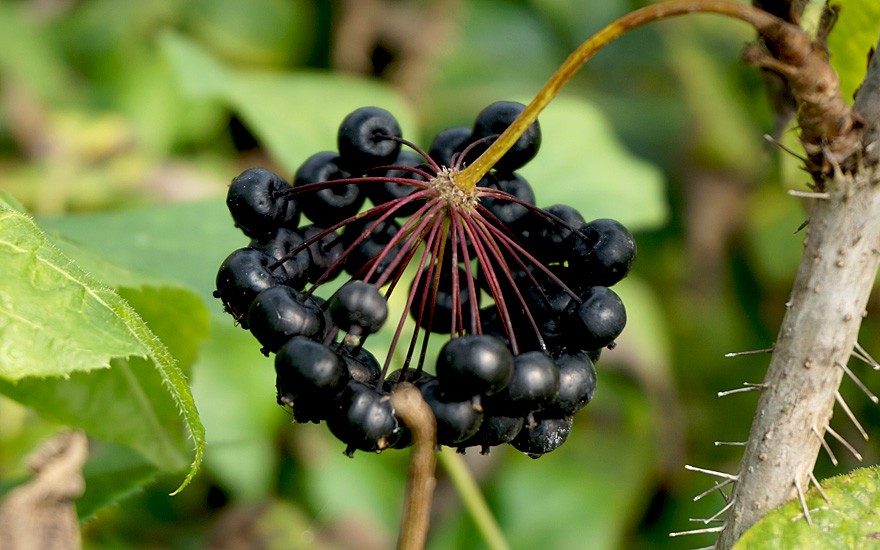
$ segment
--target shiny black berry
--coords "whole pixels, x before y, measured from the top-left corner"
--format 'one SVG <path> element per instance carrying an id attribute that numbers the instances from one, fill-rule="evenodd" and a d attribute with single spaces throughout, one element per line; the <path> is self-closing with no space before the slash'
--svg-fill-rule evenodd
<path id="1" fill-rule="evenodd" d="M 538 351 L 530 351 L 514 356 L 513 371 L 511 378 L 507 386 L 497 393 L 489 397 L 487 406 L 502 416 L 523 416 L 542 409 L 550 403 L 556 396 L 559 390 L 559 369 L 551 358 L 545 353 Z"/>
<path id="2" fill-rule="evenodd" d="M 620 281 L 628 274 L 636 256 L 636 244 L 630 232 L 620 223 L 611 219 L 598 219 L 582 225 L 579 230 L 570 237 L 571 254 L 569 261 L 570 268 L 593 285 L 610 286 Z"/>
<path id="3" fill-rule="evenodd" d="M 274 272 L 279 278 L 283 279 L 283 283 L 297 289 L 302 289 L 306 282 L 308 272 L 311 268 L 312 263 L 307 250 L 300 250 L 295 254 L 290 253 L 302 246 L 303 240 L 302 236 L 296 231 L 282 227 L 263 239 L 253 239 L 250 244 L 250 248 L 255 248 L 262 251 L 275 261 L 283 261 L 280 266 L 280 270 L 276 268 Z"/>
<path id="4" fill-rule="evenodd" d="M 571 315 L 569 339 L 571 345 L 583 350 L 592 350 L 605 347 L 613 343 L 623 330 L 627 319 L 624 304 L 617 294 L 609 288 L 602 286 L 595 286 L 588 289 L 582 296 L 583 300 L 581 304 L 573 306 Z"/>
<path id="5" fill-rule="evenodd" d="M 346 166 L 350 167 L 353 172 L 362 173 L 368 170 L 379 166 L 391 164 L 397 156 L 401 147 L 400 143 L 388 138 L 393 137 L 400 138 L 402 134 L 399 124 L 390 112 L 377 107 L 362 107 L 351 113 L 344 119 L 339 128 L 337 139 L 338 150 Z"/>
<path id="6" fill-rule="evenodd" d="M 350 333 L 365 335 L 373 333 L 380 329 L 387 317 L 388 311 L 387 303 L 381 292 L 374 285 L 356 280 L 344 284 L 329 301 L 329 312 L 334 322 L 340 329 Z"/>
<path id="7" fill-rule="evenodd" d="M 308 282 L 314 283 L 321 279 L 322 283 L 334 280 L 342 270 L 340 259 L 345 249 L 337 232 L 332 231 L 309 245 L 307 249 L 309 260 L 309 266 L 305 273 Z M 324 228 L 314 225 L 309 225 L 299 229 L 304 242 L 313 238 L 326 231 Z"/>
<path id="8" fill-rule="evenodd" d="M 461 154 L 471 142 L 471 129 L 467 127 L 459 126 L 457 127 L 451 127 L 443 130 L 436 135 L 429 148 L 429 155 L 438 165 L 442 166 L 451 167 L 457 159 L 456 156 Z M 477 157 L 469 155 L 470 161 Z"/>
<path id="9" fill-rule="evenodd" d="M 564 353 L 556 358 L 556 363 L 559 368 L 560 378 L 560 385 L 558 394 L 546 409 L 546 414 L 557 416 L 571 416 L 591 401 L 595 392 L 597 380 L 595 368 L 592 361 L 584 351 L 575 353 Z"/>
<path id="10" fill-rule="evenodd" d="M 281 225 L 295 227 L 299 219 L 299 212 L 296 201 L 285 196 L 283 192 L 291 187 L 282 177 L 264 168 L 251 168 L 246 170 L 232 181 L 227 193 L 226 203 L 236 225 L 247 235 L 253 237 L 260 237 L 271 233 Z"/>
<path id="11" fill-rule="evenodd" d="M 476 141 L 482 138 L 489 138 L 500 135 L 517 117 L 526 107 L 521 103 L 506 101 L 500 101 L 491 104 L 477 115 L 471 137 L 472 141 Z M 506 154 L 496 162 L 495 168 L 500 171 L 510 172 L 527 164 L 538 152 L 541 142 L 541 133 L 539 124 L 535 120 L 517 140 Z M 493 139 L 475 149 L 475 154 L 485 150 Z"/>
<path id="12" fill-rule="evenodd" d="M 348 371 L 343 359 L 326 346 L 302 336 L 294 336 L 281 347 L 275 356 L 275 366 L 279 395 L 287 396 L 295 402 L 301 397 L 329 400 L 335 399 L 345 388 L 349 380 Z"/>
<path id="13" fill-rule="evenodd" d="M 357 381 L 350 381 L 338 400 L 338 407 L 335 413 L 327 419 L 328 428 L 339 439 L 347 444 L 346 454 L 351 457 L 355 450 L 379 452 L 394 445 L 402 433 L 401 425 L 395 415 L 389 397 L 378 392 L 374 388 Z"/>
<path id="14" fill-rule="evenodd" d="M 481 394 L 490 395 L 504 388 L 510 380 L 513 370 L 513 356 L 503 341 L 493 336 L 474 334 L 451 339 L 441 350 L 438 356 L 436 371 L 437 378 L 443 383 L 449 394 L 461 397 L 469 397 Z"/>
<path id="15" fill-rule="evenodd" d="M 216 290 L 214 296 L 221 299 L 227 312 L 244 328 L 248 328 L 246 317 L 251 303 L 260 292 L 279 284 L 279 277 L 269 268 L 274 260 L 261 251 L 253 248 L 243 248 L 234 251 L 224 260 L 219 269 L 216 278 Z"/>
<path id="16" fill-rule="evenodd" d="M 560 418 L 547 417 L 538 419 L 534 425 L 526 425 L 511 442 L 512 446 L 535 459 L 558 448 L 567 440 L 571 433 L 573 422 L 573 418 L 569 416 Z"/>
<path id="17" fill-rule="evenodd" d="M 415 214 L 424 205 L 424 201 L 417 200 L 407 201 L 401 200 L 419 190 L 417 186 L 391 181 L 385 181 L 380 183 L 370 184 L 365 187 L 367 195 L 374 205 L 380 205 L 397 200 L 399 205 L 391 216 L 397 218 L 407 217 Z M 425 159 L 419 155 L 409 150 L 402 150 L 392 164 L 401 167 L 387 170 L 378 177 L 402 178 L 420 181 L 425 181 L 424 177 L 406 170 L 405 168 L 415 168 L 425 165 Z"/>
<path id="18" fill-rule="evenodd" d="M 387 249 L 401 227 L 392 220 L 387 219 L 377 223 L 377 220 L 363 220 L 348 225 L 343 234 L 343 245 L 347 248 L 355 243 L 354 247 L 344 259 L 344 270 L 349 274 L 356 277 L 365 275 L 375 263 L 379 262 L 375 272 L 377 276 L 381 275 L 390 265 L 401 248 L 401 244 L 395 244 L 379 261 L 379 256 Z M 368 231 L 364 239 L 360 239 Z"/>
<path id="19" fill-rule="evenodd" d="M 359 185 L 352 183 L 332 183 L 314 191 L 300 194 L 298 200 L 302 213 L 318 226 L 329 227 L 356 214 L 363 204 L 366 198 Z M 353 175 L 340 165 L 340 157 L 334 152 L 327 151 L 314 154 L 301 165 L 294 177 L 294 188 L 310 184 L 319 184 L 349 178 Z"/>
<path id="20" fill-rule="evenodd" d="M 481 203 L 496 218 L 511 231 L 517 233 L 527 228 L 526 224 L 530 217 L 528 208 L 517 202 L 505 198 L 488 195 L 481 199 Z M 520 175 L 514 174 L 502 174 L 497 176 L 494 187 L 510 195 L 519 201 L 532 205 L 535 205 L 535 195 L 528 181 Z"/>
<path id="21" fill-rule="evenodd" d="M 366 349 L 362 347 L 355 347 L 350 345 L 346 345 L 337 351 L 346 364 L 350 375 L 352 379 L 372 387 L 376 387 L 379 383 L 381 379 L 381 366 L 374 355 Z"/>
<path id="22" fill-rule="evenodd" d="M 449 333 L 452 326 L 453 317 L 456 311 L 462 311 L 461 320 L 456 318 L 457 327 L 471 327 L 471 316 L 472 304 L 479 303 L 480 289 L 475 284 L 474 291 L 476 302 L 473 301 L 466 280 L 467 275 L 463 267 L 458 269 L 458 296 L 456 309 L 455 293 L 453 277 L 448 269 L 442 270 L 435 296 L 433 279 L 427 278 L 427 267 L 419 279 L 410 308 L 410 314 L 417 322 L 420 327 L 434 333 Z"/>
<path id="23" fill-rule="evenodd" d="M 432 410 L 437 422 L 437 441 L 438 445 L 454 446 L 477 433 L 483 418 L 482 409 L 474 398 L 461 399 L 452 396 L 444 390 L 445 386 L 438 378 L 424 383 L 418 386 L 425 400 Z"/>
<path id="24" fill-rule="evenodd" d="M 497 446 L 511 441 L 519 434 L 523 427 L 525 420 L 521 417 L 512 417 L 488 415 L 484 415 L 483 420 L 477 433 L 470 438 L 458 444 L 459 450 L 463 451 L 464 448 L 476 446 L 480 447 L 481 454 L 488 454 L 491 447 Z"/>
<path id="25" fill-rule="evenodd" d="M 544 262 L 562 262 L 573 256 L 571 249 L 571 236 L 574 230 L 580 229 L 585 222 L 580 213 L 574 208 L 567 205 L 557 204 L 544 209 L 545 212 L 553 216 L 553 218 L 533 212 L 529 214 L 528 238 L 527 242 L 530 246 L 530 252 L 537 258 Z"/>
<path id="26" fill-rule="evenodd" d="M 264 353 L 278 351 L 284 343 L 294 336 L 303 336 L 310 339 L 322 339 L 326 328 L 323 313 L 311 299 L 307 298 L 286 285 L 279 285 L 260 292 L 253 301 L 248 311 L 247 322 L 252 333 L 263 346 Z"/>

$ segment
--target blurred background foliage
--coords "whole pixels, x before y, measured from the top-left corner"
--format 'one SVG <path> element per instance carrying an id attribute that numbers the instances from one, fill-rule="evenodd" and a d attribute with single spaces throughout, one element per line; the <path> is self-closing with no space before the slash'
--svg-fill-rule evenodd
<path id="1" fill-rule="evenodd" d="M 125 449 L 96 439 L 90 461 L 92 489 L 80 503 L 86 548 L 234 548 L 249 542 L 267 548 L 389 548 L 395 537 L 405 479 L 407 451 L 344 458 L 341 445 L 322 427 L 295 424 L 274 401 L 274 372 L 254 339 L 232 323 L 212 294 L 216 270 L 227 253 L 246 244 L 224 209 L 227 182 L 248 166 L 263 165 L 288 176 L 311 153 L 331 147 L 342 116 L 361 105 L 378 104 L 399 116 L 406 136 L 424 146 L 442 128 L 469 123 L 482 107 L 500 98 L 527 101 L 575 46 L 610 20 L 644 4 L 627 0 L 335 0 L 0 0 L 0 187 L 23 204 L 64 251 L 120 289 L 186 367 L 207 436 L 206 464 L 190 488 L 169 498 L 181 476 L 146 468 Z M 806 186 L 795 160 L 761 138 L 775 129 L 760 74 L 739 62 L 739 50 L 753 35 L 747 27 L 712 16 L 696 16 L 654 25 L 623 37 L 592 60 L 541 118 L 546 141 L 537 159 L 524 171 L 543 206 L 563 201 L 579 207 L 587 219 L 614 216 L 634 230 L 641 254 L 630 278 L 619 285 L 631 319 L 617 349 L 602 355 L 597 398 L 577 418 L 570 442 L 537 462 L 507 448 L 464 455 L 512 548 L 691 548 L 711 544 L 712 537 L 668 538 L 667 533 L 704 526 L 688 519 L 712 516 L 724 503 L 716 493 L 694 502 L 716 479 L 683 470 L 685 463 L 732 473 L 740 458 L 739 448 L 712 442 L 745 440 L 756 400 L 752 392 L 718 398 L 715 393 L 762 380 L 768 355 L 723 358 L 725 353 L 771 347 L 799 256 L 804 208 L 786 189 Z M 23 457 L 58 425 L 9 399 L 0 398 L 0 492 L 25 476 Z M 481 537 L 441 468 L 429 548 L 482 548 Z M 869 432 L 877 432 L 880 413 L 846 382 L 841 391 Z M 856 466 L 842 450 L 838 470 L 822 455 L 816 468 L 819 478 Z M 157 279 L 183 295 L 132 291 Z M 169 301 L 191 301 L 162 332 Z M 93 265 L 95 256 L 126 271 L 126 282 Z M 873 353 L 877 322 L 868 317 L 862 344 Z M 867 464 L 879 461 L 874 442 L 861 446 Z M 839 420 L 834 429 L 855 441 L 855 428 Z M 188 325 L 193 338 L 175 338 Z M 792 131 L 777 136 L 791 146 Z"/>

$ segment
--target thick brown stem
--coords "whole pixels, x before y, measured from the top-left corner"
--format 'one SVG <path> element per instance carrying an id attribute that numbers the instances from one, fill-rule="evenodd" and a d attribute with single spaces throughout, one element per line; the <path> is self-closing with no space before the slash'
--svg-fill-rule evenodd
<path id="1" fill-rule="evenodd" d="M 391 401 L 397 416 L 401 418 L 412 433 L 414 446 L 397 548 L 401 550 L 420 550 L 424 548 L 429 526 L 429 520 L 434 488 L 436 484 L 435 474 L 436 460 L 435 450 L 436 444 L 436 421 L 432 411 L 422 397 L 421 393 L 414 385 L 407 382 L 400 382 L 391 393 Z"/>
<path id="2" fill-rule="evenodd" d="M 857 337 L 880 259 L 880 171 L 868 170 L 851 175 L 838 175 L 828 183 L 829 199 L 814 199 L 806 245 L 766 377 L 733 495 L 734 502 L 715 548 L 729 549 L 747 529 L 769 511 L 795 496 L 795 482 L 806 488 L 821 444 L 818 434 L 823 435 L 831 417 L 836 393 Z"/>

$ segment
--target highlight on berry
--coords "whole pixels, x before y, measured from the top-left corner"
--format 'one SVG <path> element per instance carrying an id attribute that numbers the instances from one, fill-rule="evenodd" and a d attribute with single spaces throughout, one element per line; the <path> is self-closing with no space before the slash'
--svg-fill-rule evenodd
<path id="1" fill-rule="evenodd" d="M 316 152 L 295 173 L 291 183 L 265 168 L 249 168 L 231 182 L 226 201 L 234 223 L 251 242 L 231 253 L 218 269 L 215 294 L 238 325 L 251 331 L 265 355 L 274 354 L 278 403 L 290 409 L 296 422 L 325 422 L 350 457 L 356 450 L 376 452 L 409 446 L 412 436 L 396 416 L 388 395 L 402 380 L 416 384 L 437 419 L 437 444 L 460 450 L 475 446 L 483 453 L 505 442 L 535 458 L 560 447 L 571 433 L 573 416 L 591 400 L 596 389 L 596 362 L 603 348 L 612 347 L 626 325 L 625 305 L 610 287 L 627 275 L 637 252 L 630 232 L 614 219 L 585 220 L 575 208 L 559 204 L 539 209 L 531 184 L 516 171 L 537 155 L 542 137 L 536 120 L 475 186 L 456 180 L 462 169 L 484 152 L 524 109 L 523 104 L 503 101 L 491 104 L 478 114 L 472 127 L 453 127 L 438 133 L 426 151 L 404 139 L 392 114 L 378 107 L 361 107 L 344 118 L 338 130 L 337 150 Z M 391 343 L 377 350 L 370 337 L 390 322 Z M 388 298 L 394 293 L 405 298 L 403 312 L 389 320 Z M 439 354 L 430 357 L 430 339 L 443 339 Z M 347 279 L 330 294 L 322 291 L 339 276 Z"/>

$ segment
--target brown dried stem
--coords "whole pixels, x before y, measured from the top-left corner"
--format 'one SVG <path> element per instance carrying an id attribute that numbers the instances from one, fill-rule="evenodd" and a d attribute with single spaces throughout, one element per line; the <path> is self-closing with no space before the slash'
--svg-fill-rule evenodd
<path id="1" fill-rule="evenodd" d="M 420 550 L 424 548 L 429 527 L 429 520 L 433 494 L 436 483 L 435 475 L 436 459 L 435 451 L 436 443 L 436 421 L 432 411 L 422 397 L 421 393 L 412 383 L 402 382 L 397 384 L 391 395 L 391 402 L 396 414 L 411 431 L 414 444 L 397 548 L 401 550 Z"/>

